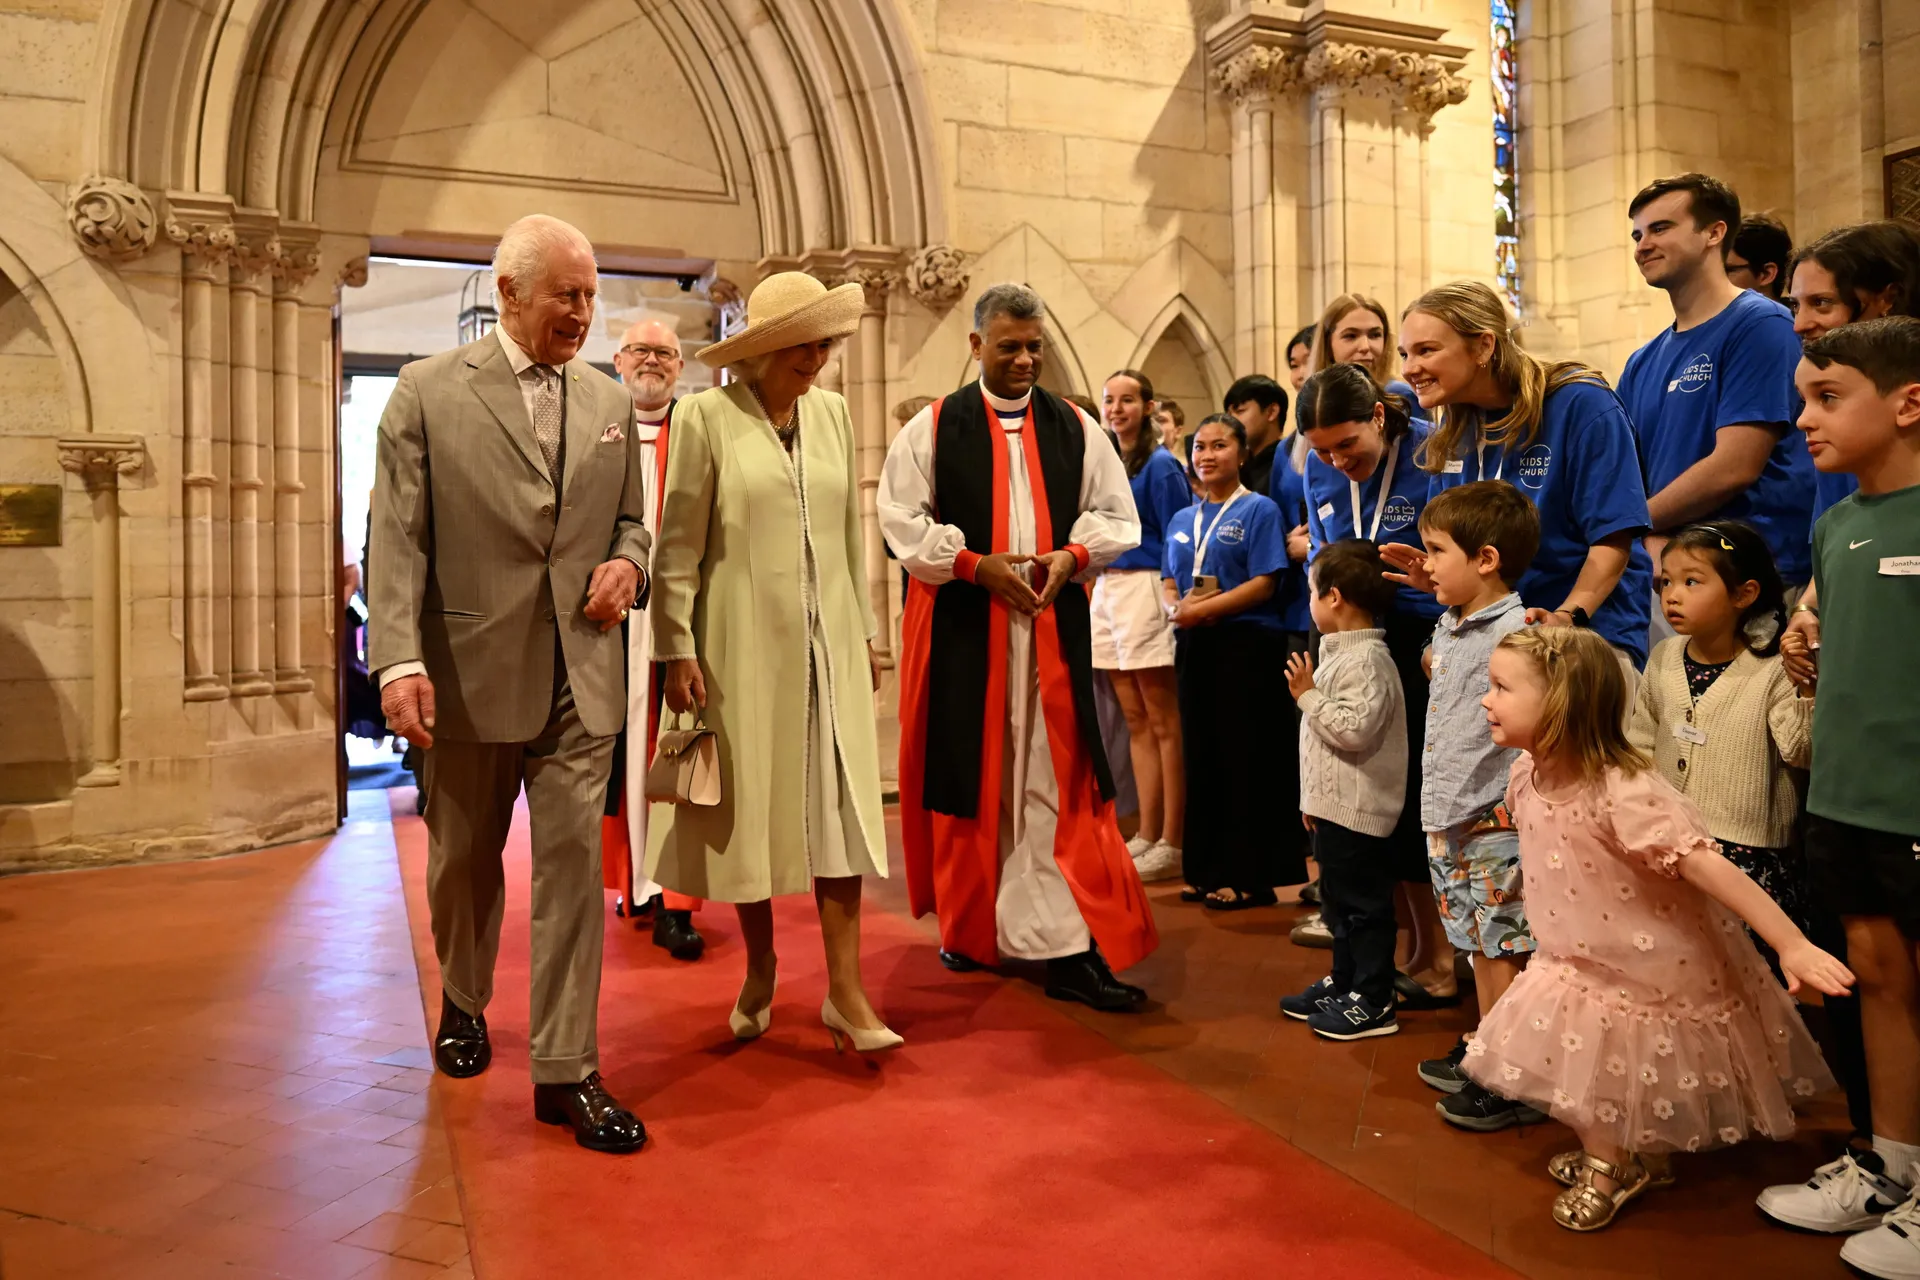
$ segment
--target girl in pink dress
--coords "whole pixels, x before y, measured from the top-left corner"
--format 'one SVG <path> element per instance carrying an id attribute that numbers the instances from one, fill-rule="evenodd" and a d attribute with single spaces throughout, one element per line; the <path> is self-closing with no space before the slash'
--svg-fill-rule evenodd
<path id="1" fill-rule="evenodd" d="M 1538 951 L 1527 969 L 1482 1021 L 1463 1062 L 1464 1071 L 1486 1088 L 1540 1107 L 1576 1131 L 1584 1150 L 1555 1157 L 1548 1170 L 1568 1187 L 1554 1202 L 1554 1221 L 1573 1231 L 1598 1230 L 1664 1171 L 1666 1154 L 1732 1144 L 1752 1134 L 1782 1138 L 1794 1129 L 1793 1103 L 1831 1087 L 1832 1080 L 1788 993 L 1804 983 L 1827 994 L 1843 995 L 1854 977 L 1836 959 L 1812 945 L 1764 891 L 1722 855 L 1695 807 L 1663 779 L 1623 735 L 1627 685 L 1613 650 L 1590 630 L 1552 626 L 1514 632 L 1493 653 L 1486 706 L 1494 742 L 1526 752 L 1512 767 L 1508 801 L 1521 833 L 1521 859 Z M 1742 918 L 1775 950 L 1788 987 L 1783 992 L 1742 928 Z"/>

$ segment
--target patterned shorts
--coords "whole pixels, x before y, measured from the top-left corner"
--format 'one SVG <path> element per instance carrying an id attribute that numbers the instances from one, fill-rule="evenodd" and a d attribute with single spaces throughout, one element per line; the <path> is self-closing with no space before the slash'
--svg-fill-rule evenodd
<path id="1" fill-rule="evenodd" d="M 1525 912 L 1518 831 L 1481 820 L 1460 824 L 1445 831 L 1428 833 L 1428 861 L 1432 883 L 1448 940 L 1462 950 L 1495 958 L 1528 954 L 1537 948 Z"/>

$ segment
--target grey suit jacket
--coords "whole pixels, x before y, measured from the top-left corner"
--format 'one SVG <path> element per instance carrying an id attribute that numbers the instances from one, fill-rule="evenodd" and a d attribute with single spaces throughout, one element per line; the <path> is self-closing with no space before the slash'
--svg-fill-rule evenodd
<path id="1" fill-rule="evenodd" d="M 558 501 L 512 368 L 496 336 L 403 367 L 379 427 L 368 563 L 372 585 L 369 668 L 376 671 L 404 661 L 423 661 L 436 693 L 435 735 L 457 741 L 524 742 L 536 738 L 549 718 L 553 697 L 556 630 L 582 727 L 593 736 L 613 736 L 625 720 L 625 657 L 620 627 L 605 631 L 582 613 L 593 568 L 616 555 L 646 566 L 650 539 L 643 525 L 644 485 L 631 396 L 621 386 L 578 358 L 565 367 L 563 490 Z"/>

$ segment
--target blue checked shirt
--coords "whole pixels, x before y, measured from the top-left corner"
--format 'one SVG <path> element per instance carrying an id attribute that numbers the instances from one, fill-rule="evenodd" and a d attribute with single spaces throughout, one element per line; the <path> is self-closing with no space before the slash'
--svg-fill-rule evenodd
<path id="1" fill-rule="evenodd" d="M 1495 746 L 1481 701 L 1489 690 L 1488 661 L 1502 637 L 1523 627 L 1525 610 L 1519 593 L 1511 593 L 1464 619 L 1457 609 L 1449 609 L 1437 620 L 1432 641 L 1432 667 L 1423 758 L 1421 820 L 1424 831 L 1437 832 L 1478 817 L 1505 798 L 1511 766 L 1518 751 Z"/>

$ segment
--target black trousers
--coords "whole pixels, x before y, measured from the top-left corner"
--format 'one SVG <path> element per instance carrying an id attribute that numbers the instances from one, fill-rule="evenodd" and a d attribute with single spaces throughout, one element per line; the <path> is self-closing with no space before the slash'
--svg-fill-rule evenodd
<path id="1" fill-rule="evenodd" d="M 1332 976 L 1336 993 L 1358 992 L 1377 1008 L 1392 1009 L 1396 929 L 1394 894 L 1399 877 L 1396 868 L 1396 851 L 1391 837 L 1367 836 L 1323 819 L 1316 819 L 1313 835 L 1314 854 L 1319 864 L 1322 915 L 1333 937 Z"/>
<path id="2" fill-rule="evenodd" d="M 1176 678 L 1188 796 L 1183 857 L 1187 883 L 1206 892 L 1222 888 L 1254 893 L 1305 879 L 1303 836 L 1298 817 L 1299 784 L 1297 738 L 1285 676 L 1286 645 L 1283 632 L 1253 623 L 1227 623 L 1181 631 L 1176 648 Z"/>

